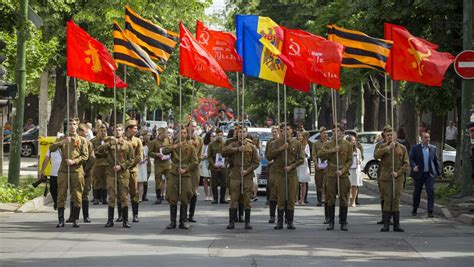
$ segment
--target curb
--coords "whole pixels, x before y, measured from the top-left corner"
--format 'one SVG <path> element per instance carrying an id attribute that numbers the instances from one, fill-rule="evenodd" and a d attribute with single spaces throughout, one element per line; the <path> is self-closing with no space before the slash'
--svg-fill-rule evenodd
<path id="1" fill-rule="evenodd" d="M 35 210 L 39 208 L 52 202 L 52 199 L 50 195 L 46 196 L 48 197 L 41 196 L 29 201 L 25 203 L 15 210 L 17 212 L 25 213 L 26 212 L 30 212 Z"/>
<path id="2" fill-rule="evenodd" d="M 21 205 L 22 204 L 12 203 L 0 203 L 0 212 L 15 212 Z"/>
<path id="3" fill-rule="evenodd" d="M 457 221 L 468 224 L 474 225 L 474 215 L 468 214 L 462 214 L 457 218 L 456 219 Z"/>

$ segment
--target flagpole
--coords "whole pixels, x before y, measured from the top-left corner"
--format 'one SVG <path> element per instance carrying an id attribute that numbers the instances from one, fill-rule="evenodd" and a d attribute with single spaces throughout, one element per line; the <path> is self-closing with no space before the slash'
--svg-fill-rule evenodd
<path id="1" fill-rule="evenodd" d="M 395 131 L 394 118 L 394 100 L 395 102 L 393 95 L 393 81 L 391 78 L 391 85 L 390 90 L 391 90 L 390 94 L 391 98 L 391 114 L 392 134 L 392 139 L 393 137 L 393 132 Z M 393 212 L 393 206 L 395 190 L 395 176 L 394 178 L 392 174 L 392 202 L 391 200 L 392 208 L 391 206 Z M 395 151 L 396 150 L 392 149 L 392 173 L 395 172 Z M 394 140 L 390 141 L 393 142 L 393 141 Z"/>
<path id="2" fill-rule="evenodd" d="M 238 121 L 238 118 L 240 114 L 240 105 L 239 96 L 240 98 L 239 89 L 239 74 L 240 73 L 236 72 L 236 85 L 237 89 L 236 87 L 237 101 L 237 111 L 236 115 L 237 113 L 236 121 Z"/>
<path id="3" fill-rule="evenodd" d="M 123 113 L 123 125 L 125 125 L 126 115 L 126 105 L 127 87 L 125 87 L 124 90 L 124 96 Z M 127 83 L 127 67 L 128 66 L 124 65 L 124 83 Z M 114 83 L 115 81 L 115 76 L 114 78 Z"/>
<path id="4" fill-rule="evenodd" d="M 388 99 L 387 92 L 388 91 L 387 84 L 387 75 L 388 74 L 384 73 L 385 87 L 384 95 L 385 105 L 385 125 L 389 124 L 388 123 L 388 101 L 387 103 Z"/>
<path id="5" fill-rule="evenodd" d="M 286 85 L 285 83 L 283 92 L 284 96 L 284 125 L 285 129 L 284 131 L 285 137 L 284 135 L 285 144 L 289 143 L 288 142 L 287 137 L 287 111 L 287 90 Z M 288 173 L 285 169 L 285 212 L 287 212 L 287 207 L 289 199 L 288 193 Z M 285 149 L 285 168 L 287 167 L 288 163 L 288 149 Z M 278 88 L 279 90 L 279 85 Z"/>
<path id="6" fill-rule="evenodd" d="M 335 131 L 335 133 L 333 133 L 335 140 L 336 147 L 338 147 L 338 133 L 339 129 L 337 123 L 337 110 L 336 93 L 334 89 L 331 89 L 332 106 L 333 114 L 333 120 Z M 336 172 L 339 171 L 339 152 L 340 151 L 336 150 Z M 339 200 L 340 200 L 340 186 L 339 175 L 336 174 L 337 178 L 337 188 Z"/>
<path id="7" fill-rule="evenodd" d="M 183 131 L 182 118 L 182 77 L 180 74 L 179 79 L 179 119 L 180 123 L 179 124 L 180 126 L 178 134 L 179 134 L 179 172 L 178 170 L 179 176 L 179 182 L 178 189 L 179 187 L 178 194 L 178 199 L 180 199 L 181 193 L 181 186 L 182 180 L 181 169 L 182 151 L 181 140 L 182 142 L 181 133 L 182 129 Z"/>
<path id="8" fill-rule="evenodd" d="M 277 108 L 277 124 L 280 124 L 280 85 L 281 84 L 277 83 L 277 103 L 278 101 Z M 286 118 L 286 115 L 285 116 Z"/>
<path id="9" fill-rule="evenodd" d="M 70 87 L 69 84 L 70 78 L 68 75 L 66 80 L 67 94 L 66 93 L 67 100 L 67 129 L 65 135 L 66 139 L 68 139 L 69 138 L 70 130 L 69 131 L 70 125 L 70 95 L 69 91 Z M 70 166 L 71 165 L 67 164 L 68 169 L 67 174 L 67 179 L 68 187 L 69 191 L 71 189 L 70 184 Z M 65 158 L 68 159 L 71 153 L 70 152 L 70 142 L 67 142 L 67 152 Z M 71 209 L 71 214 L 73 214 L 72 211 Z M 71 198 L 73 197 L 71 196 L 70 196 Z"/>
<path id="10" fill-rule="evenodd" d="M 76 79 L 74 76 L 73 80 L 74 90 L 74 103 L 77 115 L 78 115 L 78 111 L 77 100 L 77 88 Z M 80 116 L 76 116 L 78 117 Z"/>
<path id="11" fill-rule="evenodd" d="M 117 171 L 115 170 L 115 166 L 117 166 L 117 152 L 118 148 L 117 131 L 117 118 L 116 99 L 116 76 L 114 72 L 114 120 L 114 129 L 115 133 L 114 134 L 115 143 L 114 160 L 114 175 L 115 183 L 114 181 L 115 194 L 115 198 L 117 201 L 117 209 L 119 206 L 119 199 L 117 195 L 118 191 L 118 184 Z M 125 125 L 122 125 L 122 130 L 124 126 Z M 120 214 L 120 212 L 118 209 L 118 213 Z"/>
<path id="12" fill-rule="evenodd" d="M 242 134 L 240 138 L 241 138 L 241 142 L 243 146 L 245 140 L 243 139 L 244 123 L 244 116 L 245 98 L 245 74 L 242 74 L 242 112 L 241 116 L 242 123 L 241 132 Z M 242 148 L 241 155 L 241 172 L 242 173 L 243 172 L 244 158 L 244 152 Z M 241 188 L 241 194 L 243 194 L 243 175 L 241 173 Z"/>

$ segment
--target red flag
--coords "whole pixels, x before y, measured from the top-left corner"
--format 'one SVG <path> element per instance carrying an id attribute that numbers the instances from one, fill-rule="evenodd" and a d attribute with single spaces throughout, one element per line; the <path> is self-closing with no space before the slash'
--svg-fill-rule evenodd
<path id="1" fill-rule="evenodd" d="M 116 81 L 115 82 L 115 87 L 118 88 L 123 88 L 128 87 L 128 84 L 124 82 L 123 81 L 119 76 L 115 74 Z M 113 81 L 113 79 L 111 84 L 106 84 L 106 87 L 109 88 L 113 88 L 114 86 Z"/>
<path id="2" fill-rule="evenodd" d="M 231 85 L 225 72 L 215 59 L 202 47 L 188 30 L 184 26 L 180 21 L 180 75 L 190 78 L 197 81 L 219 87 L 226 88 L 230 90 L 234 90 Z"/>
<path id="3" fill-rule="evenodd" d="M 424 39 L 414 36 L 404 27 L 387 23 L 384 26 L 385 39 L 395 41 L 392 48 L 387 62 L 386 69 L 391 75 L 393 80 L 401 80 L 420 83 L 431 86 L 441 86 L 446 71 L 450 65 L 454 61 L 454 57 L 449 53 L 435 51 L 439 47 L 435 44 L 431 43 Z"/>
<path id="4" fill-rule="evenodd" d="M 114 73 L 117 68 L 114 61 L 107 48 L 101 43 L 93 38 L 85 31 L 78 26 L 71 20 L 67 22 L 67 75 L 71 77 L 75 77 L 86 81 L 104 84 L 108 86 L 113 86 Z M 118 83 L 121 87 L 125 86 L 124 82 Z"/>
<path id="5" fill-rule="evenodd" d="M 196 22 L 196 38 L 199 43 L 215 58 L 224 71 L 235 72 L 242 72 L 242 61 L 240 57 L 235 48 L 236 37 L 232 34 L 228 32 L 218 31 L 212 30 L 198 20 Z"/>
<path id="6" fill-rule="evenodd" d="M 335 42 L 329 41 L 322 37 L 300 30 L 295 30 L 284 28 L 284 40 L 282 53 L 290 59 L 294 65 L 294 71 L 308 80 L 315 83 L 331 88 L 340 89 L 340 71 L 344 48 L 341 44 Z"/>

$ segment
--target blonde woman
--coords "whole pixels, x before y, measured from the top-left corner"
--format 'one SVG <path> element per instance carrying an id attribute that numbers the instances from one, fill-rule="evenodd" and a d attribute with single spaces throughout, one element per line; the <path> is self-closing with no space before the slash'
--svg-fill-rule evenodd
<path id="1" fill-rule="evenodd" d="M 346 138 L 351 144 L 353 149 L 352 160 L 352 164 L 349 170 L 349 178 L 351 185 L 351 191 L 352 197 L 350 201 L 351 203 L 349 204 L 353 207 L 356 207 L 356 197 L 358 192 L 358 187 L 363 185 L 362 178 L 361 169 L 361 165 L 362 159 L 361 152 L 359 148 L 357 148 L 357 141 L 355 137 L 354 136 L 350 136 Z"/>
<path id="2" fill-rule="evenodd" d="M 305 205 L 306 190 L 310 179 L 310 174 L 309 170 L 308 159 L 310 155 L 310 149 L 308 143 L 308 135 L 301 131 L 297 131 L 297 140 L 300 142 L 304 152 L 304 163 L 301 165 L 297 167 L 297 175 L 299 183 L 299 191 L 300 191 L 298 204 L 299 203 L 301 205 Z"/>

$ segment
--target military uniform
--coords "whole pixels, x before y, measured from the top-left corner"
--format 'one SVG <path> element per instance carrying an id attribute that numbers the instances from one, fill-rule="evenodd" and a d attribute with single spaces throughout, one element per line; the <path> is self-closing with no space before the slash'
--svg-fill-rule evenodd
<path id="1" fill-rule="evenodd" d="M 259 159 L 256 147 L 252 144 L 250 140 L 246 140 L 243 147 L 243 163 L 241 155 L 242 151 L 237 150 L 241 144 L 240 142 L 232 142 L 223 148 L 222 155 L 226 157 L 230 156 L 232 168 L 230 170 L 228 175 L 230 184 L 229 191 L 231 199 L 229 213 L 229 225 L 227 229 L 234 229 L 234 224 L 237 218 L 237 209 L 239 205 L 239 201 L 240 197 L 243 197 L 243 202 L 245 210 L 245 229 L 252 229 L 249 223 L 250 219 L 251 204 L 250 203 L 253 192 L 253 181 L 254 171 L 259 165 Z M 241 170 L 248 172 L 243 178 L 243 185 L 241 182 Z M 241 192 L 241 185 L 243 188 L 243 195 Z"/>
<path id="2" fill-rule="evenodd" d="M 339 206 L 341 230 L 347 231 L 347 223 L 348 201 L 350 189 L 351 187 L 349 177 L 348 179 L 349 170 L 352 164 L 352 157 L 353 151 L 352 144 L 343 139 L 338 140 L 339 151 L 338 153 L 339 168 L 337 168 L 337 159 L 336 152 L 333 150 L 336 146 L 336 141 L 334 137 L 332 141 L 326 142 L 318 155 L 322 160 L 328 160 L 328 165 L 326 174 L 325 189 L 325 201 L 327 202 L 328 208 L 329 225 L 327 230 L 333 230 L 334 228 L 335 205 L 336 201 L 336 196 L 338 193 L 338 180 L 335 173 L 338 169 L 342 173 L 339 177 Z"/>
<path id="3" fill-rule="evenodd" d="M 58 139 L 49 148 L 52 153 L 59 149 L 61 153 L 62 159 L 58 173 L 58 220 L 59 222 L 57 227 L 64 227 L 64 216 L 65 202 L 67 197 L 68 183 L 70 183 L 70 189 L 71 197 L 74 207 L 72 213 L 74 227 L 79 227 L 77 222 L 82 204 L 82 196 L 84 185 L 84 174 L 83 163 L 87 161 L 89 154 L 87 140 L 76 134 L 74 135 L 69 135 L 71 142 L 67 144 L 63 144 L 62 141 L 67 137 L 62 137 Z M 74 165 L 67 166 L 66 159 L 74 160 Z M 68 182 L 68 171 L 70 180 Z"/>
<path id="4" fill-rule="evenodd" d="M 191 222 L 196 222 L 194 219 L 195 210 L 197 202 L 197 192 L 199 184 L 200 178 L 199 168 L 196 168 L 191 174 L 191 183 L 193 195 L 191 199 L 190 198 L 189 209 L 189 216 L 188 221 Z M 196 155 L 199 159 L 199 155 L 200 155 L 203 148 L 203 140 L 200 136 L 195 136 L 189 139 L 188 138 L 188 142 L 195 147 Z"/>
<path id="5" fill-rule="evenodd" d="M 267 182 L 267 194 L 269 197 L 269 210 L 270 216 L 269 223 L 274 223 L 275 221 L 275 217 L 278 195 L 276 183 L 277 177 L 277 171 L 275 167 L 273 165 L 274 162 L 269 160 L 268 165 L 267 171 L 268 175 Z M 269 153 L 273 148 L 272 144 L 273 144 L 276 139 L 277 138 L 273 138 L 267 142 L 265 154 L 265 157 L 268 161 L 269 157 Z"/>
<path id="6" fill-rule="evenodd" d="M 384 200 L 383 197 L 381 193 L 381 184 L 379 180 L 380 176 L 380 171 L 383 165 L 383 163 L 381 162 L 379 162 L 377 172 L 377 183 L 380 194 L 381 206 L 382 214 L 383 215 Z M 382 141 L 375 144 L 374 153 L 379 147 L 380 146 L 386 142 Z M 383 224 L 384 220 L 382 215 L 382 219 L 382 220 L 377 222 L 377 224 Z M 374 156 L 375 158 L 375 155 Z"/>
<path id="7" fill-rule="evenodd" d="M 404 145 L 396 143 L 395 149 L 391 149 L 389 144 L 383 143 L 378 146 L 374 153 L 374 157 L 382 163 L 382 168 L 379 167 L 380 175 L 378 178 L 380 185 L 381 193 L 384 200 L 383 215 L 384 226 L 381 231 L 388 231 L 390 223 L 391 216 L 393 216 L 394 224 L 394 231 L 404 231 L 400 227 L 399 219 L 400 211 L 399 207 L 400 205 L 400 195 L 403 188 L 403 176 L 409 169 L 409 161 L 408 154 Z M 392 170 L 397 173 L 397 177 L 392 177 Z M 393 181 L 395 186 L 395 192 L 393 189 Z M 393 162 L 393 170 L 392 167 L 392 158 Z"/>
<path id="8" fill-rule="evenodd" d="M 184 142 L 181 148 L 175 148 L 171 145 L 167 146 L 162 149 L 163 154 L 171 154 L 172 163 L 169 176 L 167 179 L 167 186 L 166 199 L 170 204 L 170 214 L 171 222 L 167 229 L 176 228 L 177 206 L 178 201 L 181 201 L 180 212 L 180 223 L 179 227 L 183 229 L 188 229 L 187 220 L 187 207 L 189 202 L 193 195 L 192 186 L 191 182 L 193 173 L 198 167 L 199 163 L 196 152 L 195 147 L 188 142 Z M 187 170 L 184 174 L 179 174 L 179 168 Z"/>
<path id="9" fill-rule="evenodd" d="M 322 204 L 324 186 L 324 182 L 326 174 L 326 168 L 319 168 L 318 165 L 323 164 L 324 164 L 324 161 L 320 158 L 318 154 L 322 149 L 325 143 L 320 138 L 318 141 L 313 144 L 312 153 L 312 157 L 315 163 L 315 172 L 314 172 L 317 196 L 318 206 L 321 206 Z M 327 210 L 327 206 L 325 201 L 325 211 Z"/>
<path id="10" fill-rule="evenodd" d="M 226 187 L 226 173 L 225 162 L 221 162 L 224 164 L 222 167 L 215 167 L 216 161 L 216 157 L 219 153 L 223 161 L 222 151 L 224 147 L 224 144 L 222 140 L 217 139 L 210 143 L 208 147 L 208 156 L 209 168 L 211 171 L 211 188 L 214 199 L 213 204 L 217 204 L 219 196 L 218 192 L 218 188 L 220 185 L 220 203 L 225 204 L 227 203 L 225 199 Z"/>
<path id="11" fill-rule="evenodd" d="M 94 186 L 95 196 L 94 198 L 95 200 L 94 204 L 99 204 L 99 200 L 101 200 L 103 204 L 107 204 L 107 171 L 108 167 L 107 154 L 99 153 L 97 150 L 98 147 L 103 144 L 108 140 L 107 138 L 102 140 L 96 137 L 91 140 L 94 150 L 95 158 L 92 170 L 92 178 Z"/>
<path id="12" fill-rule="evenodd" d="M 120 205 L 120 209 L 123 219 L 123 226 L 129 229 L 128 218 L 128 210 L 127 197 L 129 192 L 130 174 L 129 169 L 134 161 L 134 152 L 133 147 L 130 143 L 123 139 L 117 140 L 117 144 L 111 144 L 111 141 L 99 146 L 96 150 L 98 154 L 107 155 L 108 168 L 107 169 L 107 181 L 108 203 L 108 219 L 106 227 L 110 227 L 113 226 L 113 221 L 115 202 L 117 198 Z M 121 169 L 116 172 L 112 168 L 117 165 L 120 165 Z"/>
<path id="13" fill-rule="evenodd" d="M 129 186 L 130 190 L 130 197 L 132 206 L 133 218 L 133 222 L 138 222 L 139 197 L 138 190 L 138 164 L 143 158 L 143 150 L 142 143 L 140 139 L 134 136 L 130 137 L 125 136 L 124 139 L 128 141 L 132 145 L 134 153 L 133 157 L 134 159 L 132 163 L 129 168 L 130 176 L 129 182 L 130 182 Z"/>
<path id="14" fill-rule="evenodd" d="M 95 159 L 94 151 L 92 143 L 88 140 L 86 138 L 88 150 L 88 160 L 83 164 L 84 172 L 84 188 L 82 196 L 82 198 L 83 218 L 84 222 L 88 223 L 90 222 L 89 215 L 89 195 L 92 188 L 92 170 Z"/>
<path id="15" fill-rule="evenodd" d="M 238 218 L 237 222 L 244 222 L 243 215 L 244 217 L 244 212 L 243 195 L 241 195 L 239 199 L 238 212 Z M 231 173 L 233 166 L 233 155 L 226 155 L 228 156 L 224 156 L 227 162 L 226 166 L 227 168 L 227 174 Z M 238 141 L 237 137 L 231 137 L 233 138 L 226 139 L 226 141 L 224 145 L 224 147 Z M 226 186 L 228 190 L 229 188 L 229 196 L 230 194 L 230 180 L 229 175 L 227 175 L 226 178 Z M 251 142 L 251 140 L 248 141 Z"/>
<path id="16" fill-rule="evenodd" d="M 163 140 L 157 139 L 153 140 L 149 146 L 149 156 L 154 158 L 154 168 L 155 182 L 156 200 L 155 204 L 161 204 L 161 190 L 160 186 L 161 180 L 163 175 L 168 179 L 171 167 L 171 163 L 170 159 L 166 159 L 160 150 L 166 146 L 172 144 L 168 138 L 164 138 Z"/>
<path id="17" fill-rule="evenodd" d="M 295 229 L 293 225 L 295 203 L 298 186 L 297 172 L 296 168 L 304 163 L 304 152 L 301 143 L 296 140 L 287 140 L 283 137 L 280 137 L 272 143 L 271 151 L 268 152 L 268 160 L 275 160 L 272 167 L 276 169 L 276 185 L 278 193 L 278 203 L 277 224 L 274 229 L 282 229 L 283 225 L 283 216 L 285 212 L 288 225 L 287 229 Z M 281 148 L 285 143 L 285 140 L 289 146 L 286 150 Z M 287 172 L 283 169 L 287 166 L 291 166 L 291 170 Z"/>

